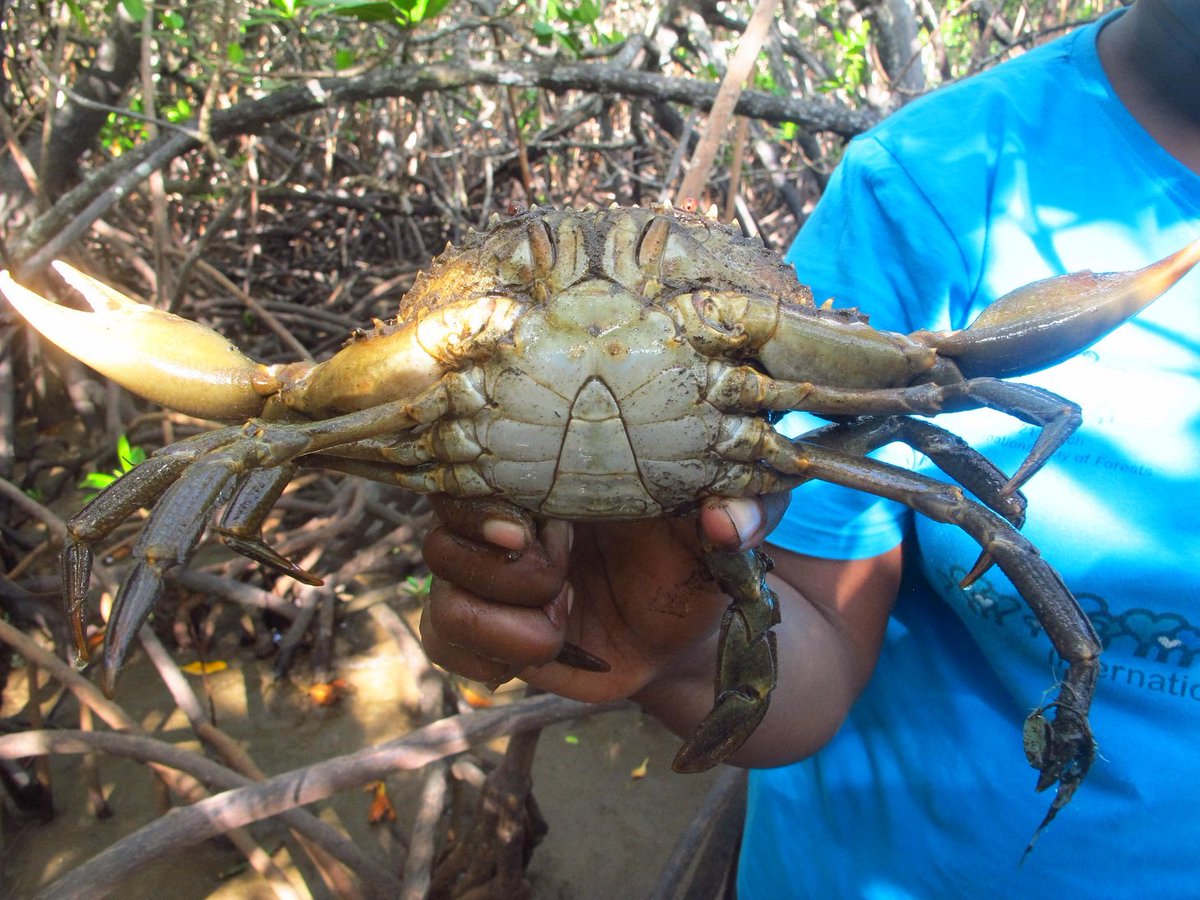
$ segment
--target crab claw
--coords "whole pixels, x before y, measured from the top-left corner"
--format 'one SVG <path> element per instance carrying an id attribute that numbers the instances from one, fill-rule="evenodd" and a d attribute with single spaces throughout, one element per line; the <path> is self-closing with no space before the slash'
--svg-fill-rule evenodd
<path id="1" fill-rule="evenodd" d="M 65 264 L 57 261 L 53 266 L 95 311 L 88 313 L 60 306 L 16 283 L 7 271 L 0 272 L 0 290 L 25 320 L 51 342 L 133 393 L 182 413 L 208 419 L 236 421 L 261 413 L 266 397 L 278 387 L 268 369 L 243 355 L 230 341 L 209 328 L 136 301 Z"/>
<path id="2" fill-rule="evenodd" d="M 726 760 L 749 738 L 766 714 L 777 677 L 776 639 L 772 628 L 780 622 L 779 601 L 765 579 L 772 563 L 761 551 L 721 552 L 709 547 L 705 558 L 710 573 L 731 599 L 720 630 L 714 706 L 680 748 L 672 763 L 673 770 L 684 774 L 704 771 Z"/>
<path id="3" fill-rule="evenodd" d="M 988 306 L 967 329 L 937 335 L 934 342 L 939 354 L 953 358 L 964 376 L 1010 377 L 1037 371 L 1074 356 L 1149 305 L 1200 262 L 1200 239 L 1164 259 L 1137 271 L 1100 274 L 1082 272 L 1038 281 L 1007 294 Z"/>

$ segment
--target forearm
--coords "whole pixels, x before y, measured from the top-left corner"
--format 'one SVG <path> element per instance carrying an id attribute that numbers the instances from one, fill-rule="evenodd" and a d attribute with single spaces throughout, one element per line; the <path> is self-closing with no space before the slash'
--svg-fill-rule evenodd
<path id="1" fill-rule="evenodd" d="M 737 765 L 767 767 L 793 762 L 813 754 L 832 738 L 871 674 L 898 585 L 900 568 L 900 548 L 871 559 L 845 562 L 817 559 L 776 551 L 777 569 L 769 579 L 780 600 L 783 621 L 777 626 L 778 678 L 767 715 L 744 746 L 729 761 Z M 686 737 L 712 708 L 717 639 L 716 635 L 678 660 L 665 673 L 633 697 L 677 734 Z"/>

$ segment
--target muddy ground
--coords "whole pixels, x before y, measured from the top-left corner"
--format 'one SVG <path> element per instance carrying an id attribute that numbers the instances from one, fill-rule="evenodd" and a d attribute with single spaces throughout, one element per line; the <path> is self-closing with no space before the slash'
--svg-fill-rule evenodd
<path id="1" fill-rule="evenodd" d="M 534 793 L 550 829 L 527 870 L 533 897 L 562 900 L 603 897 L 648 896 L 672 850 L 713 781 L 714 773 L 686 776 L 672 774 L 668 764 L 679 742 L 655 721 L 630 709 L 551 726 L 542 735 L 535 764 Z M 260 661 L 230 640 L 217 646 L 226 670 L 206 676 L 190 676 L 193 688 L 210 702 L 218 726 L 234 736 L 267 774 L 278 773 L 399 737 L 410 728 L 411 678 L 407 663 L 371 617 L 359 614 L 343 624 L 336 675 L 345 682 L 345 693 L 335 706 L 317 706 L 309 697 L 302 672 L 282 682 L 271 677 L 270 660 Z M 55 819 L 44 825 L 5 815 L 0 897 L 26 897 L 155 816 L 158 802 L 148 770 L 130 761 L 102 759 L 100 775 L 113 815 L 100 822 L 88 813 L 78 757 L 58 757 L 52 761 Z M 120 893 L 124 899 L 257 898 L 273 894 L 228 842 L 220 839 L 174 854 L 134 878 Z M 415 810 L 419 775 L 400 774 L 387 782 L 398 815 L 394 824 L 368 824 L 372 794 L 359 790 L 343 793 L 320 807 L 320 817 L 346 830 L 359 845 L 395 855 L 404 844 Z M 122 678 L 117 699 L 151 735 L 199 749 L 197 741 L 144 655 L 139 652 Z M 289 843 L 278 827 L 258 826 L 255 834 L 281 867 L 290 868 Z M 78 725 L 72 701 L 67 699 L 53 719 L 64 728 Z M 16 672 L 5 695 L 9 706 L 19 701 L 21 672 Z"/>

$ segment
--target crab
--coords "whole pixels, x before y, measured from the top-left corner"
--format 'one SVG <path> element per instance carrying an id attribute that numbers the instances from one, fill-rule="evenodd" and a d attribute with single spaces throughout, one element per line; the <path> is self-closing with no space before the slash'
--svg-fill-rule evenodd
<path id="1" fill-rule="evenodd" d="M 216 507 L 225 506 L 217 532 L 234 550 L 307 583 L 319 581 L 263 543 L 260 524 L 299 466 L 322 466 L 424 493 L 500 497 L 546 518 L 628 520 L 686 513 L 708 496 L 740 497 L 787 490 L 815 478 L 900 501 L 927 516 L 960 527 L 981 545 L 981 555 L 965 584 L 996 563 L 1023 595 L 1067 665 L 1057 696 L 1026 720 L 1026 750 L 1042 790 L 1058 783 L 1048 822 L 1082 782 L 1095 753 L 1088 715 L 1098 673 L 1100 644 L 1088 619 L 1056 572 L 1020 532 L 1026 504 L 1019 490 L 1080 424 L 1079 407 L 1040 388 L 1003 379 L 1044 368 L 1081 351 L 1147 305 L 1200 260 L 1200 241 L 1137 273 L 1062 276 L 1024 287 L 994 302 L 965 330 L 903 334 L 875 330 L 857 310 L 818 306 L 790 267 L 761 244 L 707 217 L 667 207 L 532 210 L 493 222 L 438 258 L 401 301 L 397 319 L 360 331 L 327 362 L 265 366 L 251 360 L 213 330 L 137 302 L 62 263 L 56 268 L 95 310 L 90 314 L 55 305 L 0 273 L 0 289 L 31 325 L 63 349 L 135 393 L 186 414 L 235 424 L 167 446 L 111 486 L 71 520 L 63 553 L 65 599 L 78 638 L 90 575 L 91 545 L 144 504 L 154 507 L 133 551 L 136 562 L 116 598 L 105 638 L 106 685 L 110 689 L 133 638 L 163 592 L 165 571 L 188 560 Z M 775 626 L 781 611 L 765 576 L 770 563 L 760 551 L 724 552 L 708 547 L 705 555 L 712 576 L 732 600 L 722 622 L 713 709 L 681 747 L 673 766 L 699 772 L 724 760 L 747 739 L 765 714 L 776 678 Z M 930 419 L 939 413 L 988 406 L 1041 428 L 1028 457 L 1010 477 Z M 877 461 L 866 454 L 896 440 L 925 452 L 955 483 L 946 483 Z M 791 441 L 773 427 L 777 415 L 794 410 L 813 412 L 830 423 Z M 568 643 L 559 658 L 573 666 L 602 668 L 606 663 Z"/>

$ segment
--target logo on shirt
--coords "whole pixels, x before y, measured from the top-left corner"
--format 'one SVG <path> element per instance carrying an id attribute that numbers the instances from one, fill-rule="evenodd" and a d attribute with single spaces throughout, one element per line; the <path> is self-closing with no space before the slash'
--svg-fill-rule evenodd
<path id="1" fill-rule="evenodd" d="M 1137 607 L 1115 612 L 1101 595 L 1082 592 L 1075 597 L 1091 621 L 1104 648 L 1125 662 L 1102 658 L 1100 678 L 1104 680 L 1200 702 L 1200 681 L 1191 684 L 1186 673 L 1200 654 L 1200 628 L 1182 614 Z M 1005 583 L 1000 587 L 984 576 L 965 589 L 958 587 L 967 570 L 958 566 L 939 571 L 939 593 L 964 612 L 1003 629 L 1019 629 L 1023 638 L 1037 638 L 1044 630 L 1025 602 Z M 1052 664 L 1059 667 L 1066 665 L 1051 651 Z"/>

